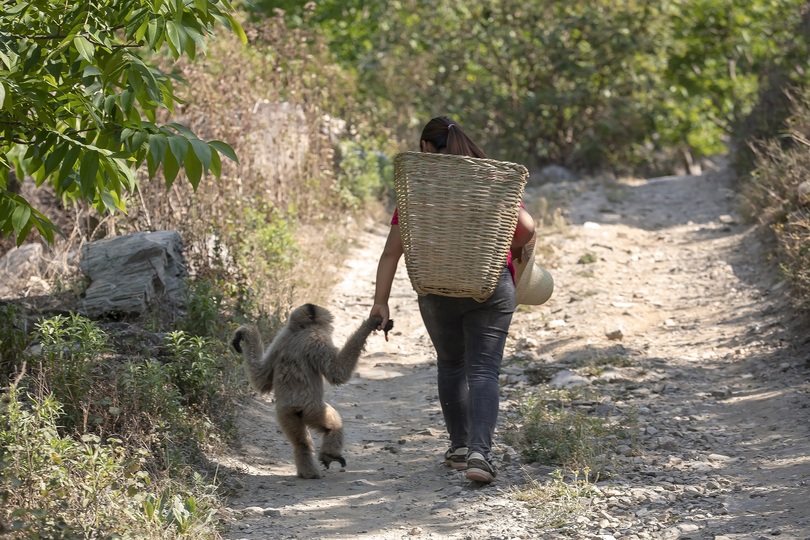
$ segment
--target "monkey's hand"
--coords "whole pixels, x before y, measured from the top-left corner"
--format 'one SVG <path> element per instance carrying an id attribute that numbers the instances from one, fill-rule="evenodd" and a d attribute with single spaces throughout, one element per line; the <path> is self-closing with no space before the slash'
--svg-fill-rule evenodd
<path id="1" fill-rule="evenodd" d="M 388 319 L 384 327 L 382 325 L 383 318 L 379 316 L 375 315 L 369 318 L 367 322 L 372 325 L 373 331 L 382 330 L 385 336 L 385 340 L 388 341 L 388 333 L 393 327 L 393 319 Z"/>
<path id="2" fill-rule="evenodd" d="M 272 357 L 263 362 L 263 344 L 258 329 L 253 325 L 242 325 L 236 330 L 231 343 L 233 348 L 243 356 L 246 373 L 251 386 L 261 393 L 267 393 L 273 390 L 273 382 L 274 362 Z"/>
<path id="3" fill-rule="evenodd" d="M 382 324 L 383 318 L 377 315 L 373 315 L 375 316 L 371 316 L 367 321 L 367 324 L 374 330 L 375 330 L 379 329 L 381 324 Z"/>
<path id="4" fill-rule="evenodd" d="M 394 323 L 393 319 L 389 319 L 383 329 L 386 342 L 390 341 L 389 340 L 388 334 L 391 329 L 393 328 L 394 324 Z"/>

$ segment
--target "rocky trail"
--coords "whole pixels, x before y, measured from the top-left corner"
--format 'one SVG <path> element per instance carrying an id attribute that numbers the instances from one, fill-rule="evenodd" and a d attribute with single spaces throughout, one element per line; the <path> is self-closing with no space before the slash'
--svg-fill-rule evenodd
<path id="1" fill-rule="evenodd" d="M 496 433 L 498 481 L 488 486 L 475 485 L 442 464 L 447 442 L 436 391 L 435 358 L 402 262 L 390 304 L 396 325 L 387 343 L 381 333 L 372 337 L 354 378 L 346 386 L 330 389 L 328 399 L 343 415 L 347 440 L 345 471 L 332 468 L 319 481 L 296 478 L 290 448 L 275 424 L 272 396 L 253 399 L 239 412 L 241 447 L 217 461 L 243 484 L 231 502 L 227 539 L 522 539 L 537 538 L 761 540 L 765 538 L 810 539 L 810 435 L 809 328 L 795 319 L 776 271 L 761 264 L 769 248 L 757 230 L 734 219 L 729 175 L 716 171 L 702 176 L 669 177 L 616 184 L 589 180 L 527 189 L 526 204 L 531 211 L 542 195 L 565 203 L 567 226 L 552 232 L 540 231 L 546 255 L 539 259 L 551 269 L 557 283 L 553 298 L 545 305 L 519 309 L 515 314 L 502 368 L 502 423 L 507 421 L 524 395 L 545 386 L 578 387 L 585 397 L 576 405 L 589 414 L 611 415 L 632 414 L 637 418 L 631 444 L 619 446 L 607 457 L 609 476 L 598 479 L 568 523 L 551 523 L 516 494 L 522 487 L 553 482 L 553 468 L 528 463 Z M 337 318 L 335 341 L 340 344 L 370 311 L 376 262 L 388 231 L 386 222 L 375 224 L 357 238 L 330 305 Z"/>

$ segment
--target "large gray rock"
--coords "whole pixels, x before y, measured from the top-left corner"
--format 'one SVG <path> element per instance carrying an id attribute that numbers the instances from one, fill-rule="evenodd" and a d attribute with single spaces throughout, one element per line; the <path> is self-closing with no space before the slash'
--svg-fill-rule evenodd
<path id="1" fill-rule="evenodd" d="M 44 252 L 43 245 L 39 243 L 22 244 L 19 248 L 13 248 L 0 257 L 0 298 L 29 296 L 32 292 L 47 292 L 48 288 L 46 282 L 39 277 L 45 265 L 43 257 Z"/>
<path id="2" fill-rule="evenodd" d="M 22 274 L 34 271 L 39 271 L 44 250 L 42 244 L 38 243 L 30 243 L 17 247 L 13 248 L 0 257 L 0 271 L 4 274 Z"/>
<path id="3" fill-rule="evenodd" d="M 89 317 L 98 317 L 104 315 L 141 315 L 157 304 L 164 310 L 174 311 L 183 305 L 185 286 L 183 280 L 188 274 L 183 256 L 183 239 L 177 231 L 158 231 L 154 232 L 141 232 L 102 240 L 86 244 L 82 247 L 81 270 L 91 283 L 84 295 L 81 307 L 82 313 Z"/>

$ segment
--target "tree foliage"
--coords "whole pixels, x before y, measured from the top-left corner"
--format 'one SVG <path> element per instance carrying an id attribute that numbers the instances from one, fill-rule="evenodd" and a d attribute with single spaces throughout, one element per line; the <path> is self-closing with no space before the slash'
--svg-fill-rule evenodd
<path id="1" fill-rule="evenodd" d="M 766 67 L 785 61 L 784 52 L 793 38 L 791 34 L 800 15 L 802 1 L 786 0 L 753 1 L 747 0 L 673 0 L 664 14 L 668 17 L 669 37 L 666 43 L 666 65 L 663 75 L 663 82 L 669 91 L 662 96 L 662 113 L 673 120 L 661 129 L 666 141 L 673 144 L 681 143 L 702 153 L 720 152 L 733 129 L 755 104 L 758 89 Z"/>
<path id="2" fill-rule="evenodd" d="M 314 26 L 327 35 L 335 54 L 360 74 L 370 102 L 412 138 L 412 129 L 434 114 L 451 113 L 493 154 L 540 164 L 552 162 L 582 169 L 608 167 L 627 170 L 653 163 L 663 155 L 707 155 L 722 151 L 731 128 L 752 108 L 764 67 L 780 60 L 805 0 L 576 0 L 562 3 L 550 0 L 484 0 L 472 3 L 460 0 L 317 0 L 257 0 L 254 5 L 286 9 L 291 22 Z"/>
<path id="3" fill-rule="evenodd" d="M 763 80 L 759 86 L 757 104 L 750 113 L 735 128 L 732 141 L 734 152 L 733 165 L 741 181 L 745 182 L 748 175 L 756 165 L 759 152 L 758 146 L 761 141 L 776 141 L 786 149 L 797 142 L 794 138 L 784 136 L 790 129 L 790 117 L 794 113 L 796 96 L 806 94 L 809 88 L 810 73 L 807 69 L 807 60 L 810 56 L 810 0 L 805 0 L 801 18 L 792 32 L 794 39 L 787 43 L 780 56 L 772 58 L 765 70 Z"/>
<path id="4" fill-rule="evenodd" d="M 32 177 L 38 187 L 47 182 L 63 200 L 86 200 L 101 212 L 125 209 L 124 195 L 138 189 L 134 171 L 145 162 L 151 178 L 162 165 L 167 187 L 173 183 L 182 167 L 194 188 L 208 171 L 218 177 L 222 168 L 220 154 L 237 159 L 230 146 L 220 141 L 204 141 L 179 123 L 158 124 L 160 109 L 171 111 L 179 99 L 174 92 L 174 78 L 148 61 L 155 54 L 166 54 L 175 60 L 184 55 L 193 58 L 202 52 L 217 26 L 223 26 L 237 33 L 245 43 L 244 31 L 233 16 L 230 0 L 106 0 L 56 3 L 45 0 L 0 0 L 0 231 L 21 243 L 34 227 L 51 242 L 57 229 L 46 216 L 11 188 L 14 178 Z"/>

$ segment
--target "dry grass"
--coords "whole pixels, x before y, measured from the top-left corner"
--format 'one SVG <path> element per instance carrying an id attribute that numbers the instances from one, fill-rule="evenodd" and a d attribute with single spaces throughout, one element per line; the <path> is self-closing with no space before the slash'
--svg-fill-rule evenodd
<path id="1" fill-rule="evenodd" d="M 757 220 L 771 228 L 776 238 L 776 254 L 781 268 L 792 287 L 794 297 L 801 308 L 810 309 L 810 196 L 806 190 L 810 190 L 810 92 L 806 92 L 804 96 L 793 100 L 793 113 L 788 122 L 790 128 L 789 139 L 782 138 L 762 142 L 755 147 L 755 167 L 742 191 L 742 210 L 752 219 Z"/>

